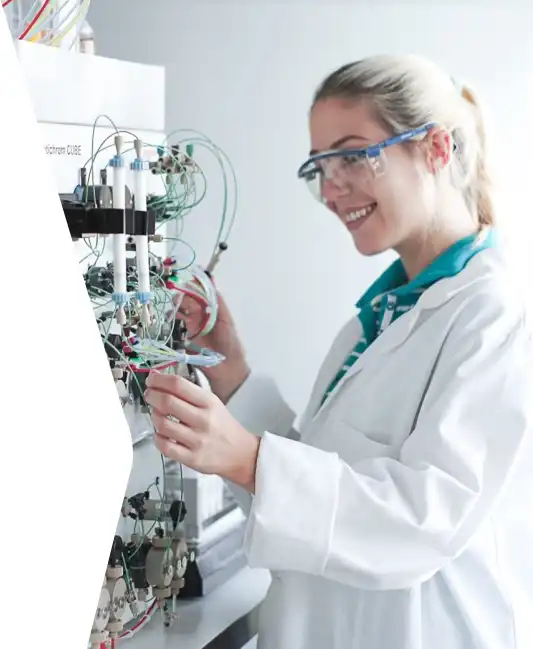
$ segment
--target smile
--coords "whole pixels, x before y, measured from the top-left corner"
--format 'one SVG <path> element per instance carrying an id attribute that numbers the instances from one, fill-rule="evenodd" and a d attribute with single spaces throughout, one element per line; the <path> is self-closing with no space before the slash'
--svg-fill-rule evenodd
<path id="1" fill-rule="evenodd" d="M 377 203 L 372 204 L 346 214 L 345 219 L 346 223 L 351 223 L 359 220 L 372 214 L 377 206 Z"/>

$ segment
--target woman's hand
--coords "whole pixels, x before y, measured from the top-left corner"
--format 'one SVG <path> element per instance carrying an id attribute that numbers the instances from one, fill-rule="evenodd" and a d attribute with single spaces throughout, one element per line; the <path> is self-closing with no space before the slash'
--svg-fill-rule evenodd
<path id="1" fill-rule="evenodd" d="M 149 375 L 146 384 L 148 388 L 145 394 L 145 400 L 152 408 L 152 418 L 156 432 L 155 439 L 156 445 L 163 455 L 202 473 L 218 475 L 233 482 L 253 494 L 255 487 L 255 473 L 260 440 L 237 422 L 217 396 L 185 379 L 177 376 L 153 373 Z"/>
<path id="2" fill-rule="evenodd" d="M 209 381 L 212 390 L 223 403 L 227 403 L 230 397 L 238 390 L 249 374 L 250 370 L 246 360 L 245 351 L 238 335 L 234 321 L 230 311 L 223 298 L 218 293 L 218 316 L 214 327 L 209 334 L 195 338 L 195 332 L 199 332 L 203 318 L 203 310 L 200 304 L 190 297 L 176 296 L 176 301 L 181 300 L 177 315 L 179 319 L 183 320 L 189 333 L 197 344 L 223 355 L 226 360 L 216 367 L 201 369 Z"/>

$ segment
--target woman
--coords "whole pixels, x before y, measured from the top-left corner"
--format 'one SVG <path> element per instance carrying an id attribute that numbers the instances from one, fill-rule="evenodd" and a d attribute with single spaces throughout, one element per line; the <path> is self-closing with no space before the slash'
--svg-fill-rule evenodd
<path id="1" fill-rule="evenodd" d="M 292 429 L 295 417 L 270 381 L 250 372 L 233 323 L 223 303 L 219 324 L 206 342 L 229 359 L 209 374 L 214 395 L 170 376 L 151 376 L 146 398 L 153 408 L 158 446 L 164 454 L 202 472 L 218 474 L 247 492 L 250 508 L 246 545 L 250 565 L 272 570 L 273 580 L 263 611 L 258 647 L 265 649 L 532 649 L 533 637 L 529 620 L 533 614 L 533 456 L 530 452 L 532 356 L 523 308 L 491 231 L 494 217 L 485 160 L 485 145 L 479 111 L 469 90 L 461 89 L 432 64 L 418 58 L 378 56 L 348 65 L 333 73 L 318 90 L 310 114 L 311 156 L 298 173 L 349 231 L 359 252 L 366 256 L 393 249 L 400 257 L 360 299 L 358 315 L 340 332 L 318 376 L 298 434 Z"/>

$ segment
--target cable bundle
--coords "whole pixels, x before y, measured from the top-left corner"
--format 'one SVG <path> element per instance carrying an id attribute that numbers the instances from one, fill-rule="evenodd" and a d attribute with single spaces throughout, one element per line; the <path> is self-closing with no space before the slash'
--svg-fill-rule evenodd
<path id="1" fill-rule="evenodd" d="M 77 43 L 80 32 L 89 10 L 91 0 L 34 0 L 30 3 L 25 0 L 2 0 L 2 6 L 6 12 L 11 32 L 14 38 L 60 48 L 70 41 L 69 50 Z"/>
<path id="2" fill-rule="evenodd" d="M 149 245 L 150 312 L 151 320 L 148 325 L 142 316 L 143 305 L 135 298 L 139 289 L 139 273 L 134 258 L 127 261 L 124 291 L 132 297 L 125 307 L 114 302 L 116 270 L 111 262 L 103 266 L 97 266 L 109 244 L 109 237 L 96 237 L 83 239 L 88 251 L 80 261 L 88 265 L 85 275 L 87 289 L 101 329 L 102 337 L 117 376 L 121 368 L 128 373 L 125 383 L 138 382 L 139 376 L 152 370 L 177 371 L 179 365 L 201 368 L 209 367 L 223 361 L 223 357 L 193 343 L 212 330 L 218 317 L 217 293 L 209 274 L 196 263 L 196 251 L 182 236 L 185 220 L 203 200 L 207 193 L 207 177 L 194 155 L 195 149 L 202 149 L 214 155 L 223 176 L 223 188 L 221 222 L 215 237 L 213 256 L 207 267 L 211 266 L 220 249 L 224 249 L 234 223 L 237 205 L 237 193 L 235 173 L 225 153 L 210 140 L 200 133 L 189 131 L 192 135 L 169 145 L 170 134 L 161 144 L 143 143 L 148 168 L 161 180 L 161 194 L 147 196 L 147 206 L 158 214 L 156 233 Z M 108 116 L 99 116 L 94 123 L 91 154 L 84 167 L 87 171 L 86 183 L 75 190 L 82 201 L 98 203 L 98 188 L 95 170 L 97 157 L 113 148 L 118 137 L 122 138 L 121 155 L 134 151 L 138 141 L 135 133 L 118 130 Z M 186 295 L 200 306 L 203 317 L 197 332 L 180 331 L 181 346 L 176 347 L 176 318 L 182 299 Z M 114 132 L 95 145 L 97 123 L 103 117 L 113 125 Z M 155 243 L 169 243 L 168 255 L 163 258 L 156 255 L 151 244 Z M 125 308 L 126 326 L 122 323 L 118 334 L 114 323 L 119 308 Z M 100 179 L 108 175 L 109 161 L 100 168 Z"/>

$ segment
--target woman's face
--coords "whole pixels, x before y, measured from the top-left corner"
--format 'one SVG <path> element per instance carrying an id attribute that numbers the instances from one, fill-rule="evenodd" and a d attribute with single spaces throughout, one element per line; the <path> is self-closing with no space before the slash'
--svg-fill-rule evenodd
<path id="1" fill-rule="evenodd" d="M 333 173 L 323 179 L 323 198 L 327 206 L 339 217 L 351 234 L 358 250 L 365 255 L 374 255 L 389 249 L 400 251 L 407 242 L 416 240 L 427 232 L 436 211 L 436 189 L 435 176 L 439 156 L 438 147 L 431 146 L 431 133 L 428 142 L 399 144 L 386 148 L 379 159 L 380 169 L 378 174 L 374 173 L 366 161 L 357 164 L 362 167 L 355 174 L 348 166 L 340 178 Z M 335 149 L 353 149 L 366 147 L 389 138 L 391 134 L 374 118 L 369 101 L 352 102 L 341 99 L 326 99 L 318 102 L 313 108 L 310 119 L 312 151 L 317 152 Z"/>

